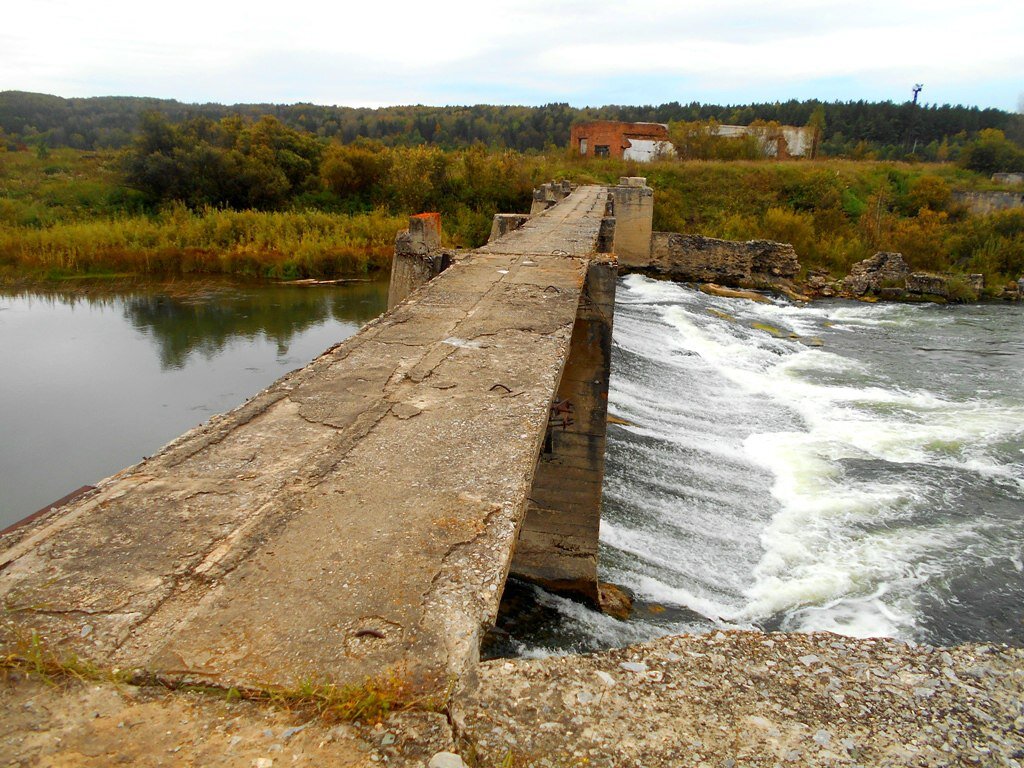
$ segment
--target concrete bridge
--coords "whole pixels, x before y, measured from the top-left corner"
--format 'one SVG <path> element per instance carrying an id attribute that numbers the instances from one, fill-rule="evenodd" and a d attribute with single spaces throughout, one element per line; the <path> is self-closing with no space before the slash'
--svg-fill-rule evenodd
<path id="1" fill-rule="evenodd" d="M 35 636 L 52 652 L 170 684 L 199 683 L 226 689 L 286 688 L 310 680 L 346 684 L 397 676 L 425 694 L 445 692 L 453 680 L 471 679 L 483 633 L 493 624 L 509 571 L 598 605 L 609 595 L 597 580 L 598 535 L 616 263 L 605 251 L 630 230 L 611 228 L 615 196 L 638 197 L 639 189 L 561 188 L 525 223 L 474 252 L 452 259 L 438 252 L 437 221 L 417 216 L 396 250 L 391 311 L 245 404 L 170 443 L 159 454 L 100 483 L 97 489 L 0 539 L 0 594 L 4 602 L 2 642 L 15 656 Z"/>

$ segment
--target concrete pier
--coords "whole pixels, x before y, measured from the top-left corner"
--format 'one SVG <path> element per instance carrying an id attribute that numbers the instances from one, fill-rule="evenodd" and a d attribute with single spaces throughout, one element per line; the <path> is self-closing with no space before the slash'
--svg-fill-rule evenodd
<path id="1" fill-rule="evenodd" d="M 425 213 L 409 217 L 409 228 L 399 232 L 396 237 L 388 297 L 388 309 L 394 308 L 417 288 L 434 278 L 451 264 L 451 255 L 441 249 L 441 218 L 439 213 Z"/>
<path id="2" fill-rule="evenodd" d="M 644 267 L 650 262 L 653 224 L 653 191 L 646 185 L 646 177 L 621 177 L 617 186 L 612 188 L 615 222 L 613 242 L 613 250 L 620 264 L 624 267 L 636 266 Z"/>

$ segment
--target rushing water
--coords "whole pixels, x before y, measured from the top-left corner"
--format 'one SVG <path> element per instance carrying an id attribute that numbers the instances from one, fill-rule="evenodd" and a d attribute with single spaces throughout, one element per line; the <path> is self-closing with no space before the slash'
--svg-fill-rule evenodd
<path id="1" fill-rule="evenodd" d="M 0 378 L 0 529 L 85 484 L 90 484 L 156 451 L 161 445 L 216 414 L 230 409 L 355 331 L 386 308 L 386 284 L 356 283 L 337 287 L 261 287 L 175 285 L 123 292 L 0 294 L 0 358 L 4 375 Z"/>
<path id="2" fill-rule="evenodd" d="M 657 635 L 732 626 L 892 637 L 939 644 L 973 641 L 1024 642 L 1024 307 L 1007 305 L 952 306 L 823 302 L 808 307 L 712 297 L 676 284 L 631 276 L 620 281 L 615 316 L 611 412 L 630 424 L 610 426 L 601 538 L 603 579 L 633 589 L 638 599 L 635 620 L 622 623 L 558 598 L 536 594 L 525 620 L 522 612 L 505 626 L 514 634 L 508 650 L 529 654 L 612 646 Z"/>
<path id="3" fill-rule="evenodd" d="M 507 592 L 520 598 L 497 650 L 530 654 L 614 646 L 663 634 L 732 626 L 831 631 L 939 643 L 973 640 L 1024 643 L 1024 305 L 942 306 L 824 302 L 806 306 L 714 298 L 679 285 L 632 276 L 620 280 L 615 319 L 611 412 L 628 424 L 610 424 L 602 531 L 602 577 L 636 592 L 636 616 L 626 623 L 596 613 L 578 604 L 513 584 Z M 97 296 L 20 294 L 0 297 L 0 527 L 133 462 L 217 412 L 226 411 L 347 336 L 384 309 L 385 287 L 378 283 L 337 288 L 163 288 Z"/>

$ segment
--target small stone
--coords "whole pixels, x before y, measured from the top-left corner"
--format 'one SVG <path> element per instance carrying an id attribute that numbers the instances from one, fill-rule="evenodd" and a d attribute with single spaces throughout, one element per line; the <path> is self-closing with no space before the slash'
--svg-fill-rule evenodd
<path id="1" fill-rule="evenodd" d="M 595 695 L 587 691 L 582 691 L 577 694 L 577 701 L 581 704 L 589 704 L 595 700 Z"/>
<path id="2" fill-rule="evenodd" d="M 612 676 L 606 672 L 598 670 L 594 673 L 602 683 L 606 686 L 610 687 L 614 686 L 616 682 Z"/>
<path id="3" fill-rule="evenodd" d="M 822 746 L 827 746 L 830 742 L 832 737 L 831 733 L 823 729 L 819 729 L 812 738 L 815 742 Z"/>
<path id="4" fill-rule="evenodd" d="M 639 674 L 641 673 L 645 673 L 648 669 L 647 665 L 643 663 L 633 662 L 623 662 L 618 665 L 625 670 Z"/>
<path id="5" fill-rule="evenodd" d="M 423 409 L 410 403 L 397 403 L 392 408 L 392 413 L 398 418 L 402 420 L 407 420 L 421 413 Z"/>
<path id="6" fill-rule="evenodd" d="M 468 768 L 461 757 L 456 754 L 448 752 L 438 752 L 430 760 L 428 764 L 428 768 Z"/>
<path id="7" fill-rule="evenodd" d="M 274 761 L 273 759 L 261 757 L 262 758 L 255 758 L 252 762 L 252 768 L 272 768 Z"/>
<path id="8" fill-rule="evenodd" d="M 286 740 L 286 741 L 307 728 L 308 724 L 301 725 L 303 726 L 292 727 L 285 730 L 282 734 L 282 739 Z"/>
<path id="9" fill-rule="evenodd" d="M 396 740 L 395 734 L 389 732 L 385 733 L 381 740 L 381 744 L 384 746 L 389 746 L 394 744 Z"/>
<path id="10" fill-rule="evenodd" d="M 84 625 L 80 633 L 80 637 L 84 638 L 88 637 L 93 631 L 93 625 Z"/>
<path id="11" fill-rule="evenodd" d="M 813 654 L 809 654 L 802 656 L 798 659 L 800 663 L 807 667 L 810 667 L 820 661 L 820 659 L 817 655 Z"/>

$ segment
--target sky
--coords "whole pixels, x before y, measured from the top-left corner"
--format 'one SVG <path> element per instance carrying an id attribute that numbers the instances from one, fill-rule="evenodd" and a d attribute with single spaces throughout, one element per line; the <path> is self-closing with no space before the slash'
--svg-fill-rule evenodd
<path id="1" fill-rule="evenodd" d="M 120 95 L 171 98 L 190 103 L 310 103 L 347 106 L 569 103 L 574 106 L 703 102 L 729 104 L 795 99 L 907 101 L 915 83 L 923 84 L 922 103 L 957 103 L 1017 111 L 1024 96 L 1024 4 L 1019 0 L 864 0 L 853 2 L 826 0 L 642 0 L 607 2 L 603 0 L 457 0 L 366 2 L 177 0 L 173 2 L 38 0 L 8 4 L 0 28 L 0 90 L 23 90 L 69 97 Z"/>

